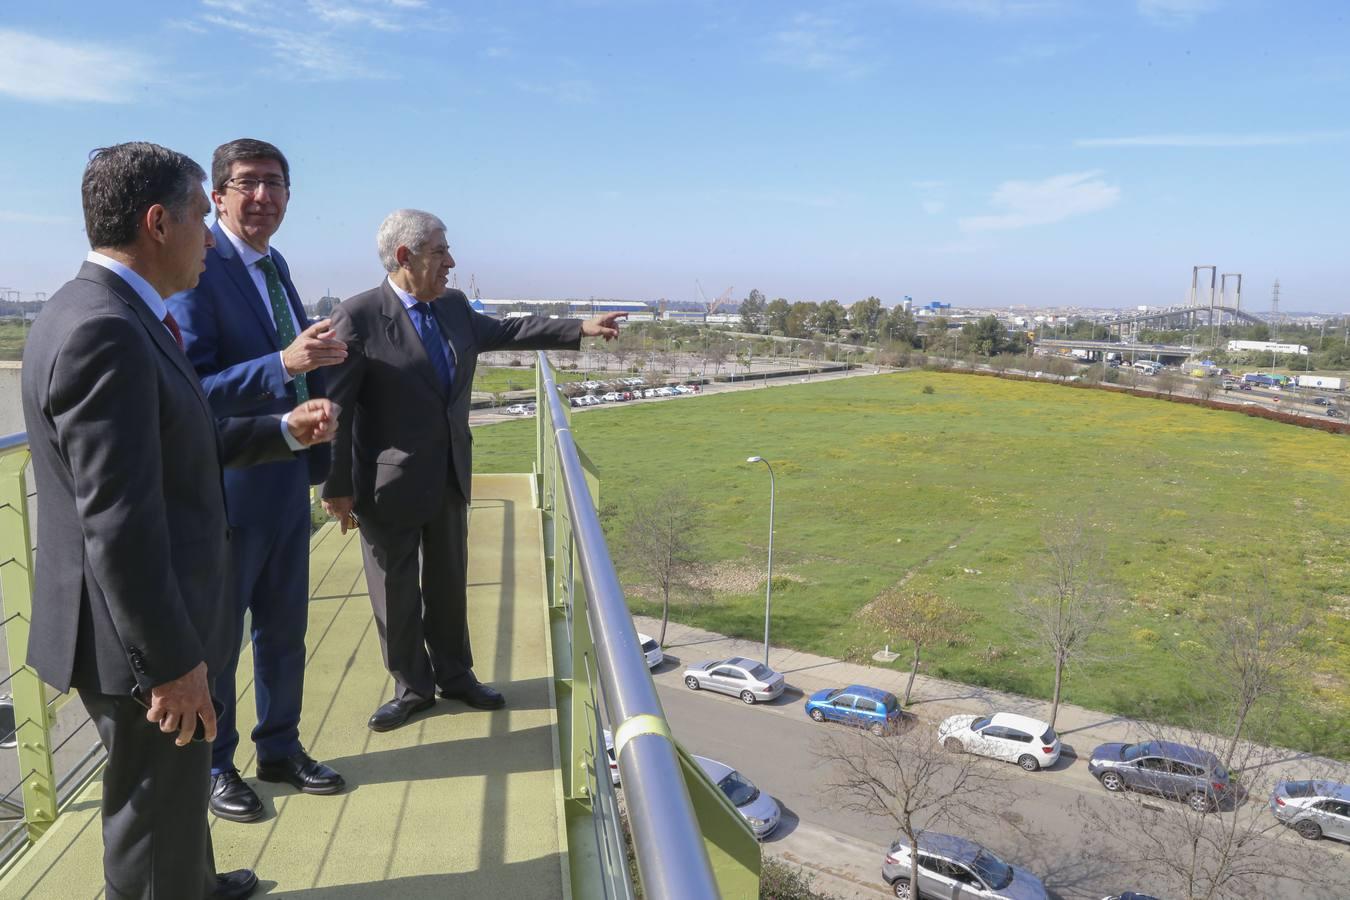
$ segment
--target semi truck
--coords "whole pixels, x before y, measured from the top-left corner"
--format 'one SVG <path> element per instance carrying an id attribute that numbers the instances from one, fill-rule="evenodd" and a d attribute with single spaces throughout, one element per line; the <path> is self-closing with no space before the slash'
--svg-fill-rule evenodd
<path id="1" fill-rule="evenodd" d="M 1344 379 L 1340 377 L 1333 377 L 1317 375 L 1305 375 L 1296 376 L 1298 386 L 1327 390 L 1340 391 L 1344 390 Z"/>

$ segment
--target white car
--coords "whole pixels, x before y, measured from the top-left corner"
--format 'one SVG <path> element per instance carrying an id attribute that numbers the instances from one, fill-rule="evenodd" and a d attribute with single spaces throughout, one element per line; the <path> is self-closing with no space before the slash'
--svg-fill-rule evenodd
<path id="1" fill-rule="evenodd" d="M 1061 750 L 1061 743 L 1056 733 L 1046 722 L 1013 713 L 996 713 L 990 716 L 958 715 L 947 718 L 939 725 L 938 740 L 943 748 L 953 752 L 967 752 L 1016 763 L 1027 772 L 1050 767 L 1058 760 Z"/>
<path id="2" fill-rule="evenodd" d="M 783 675 L 754 660 L 738 657 L 726 659 L 716 659 L 688 666 L 684 673 L 684 684 L 691 690 L 711 690 L 738 697 L 747 705 L 770 701 L 778 697 L 785 691 L 785 681 Z"/>
<path id="3" fill-rule="evenodd" d="M 513 404 L 508 406 L 504 410 L 505 414 L 512 415 L 528 415 L 530 412 L 524 404 Z"/>
<path id="4" fill-rule="evenodd" d="M 653 670 L 663 662 L 664 658 L 663 650 L 658 642 L 646 634 L 638 633 L 638 638 L 642 648 L 649 670 Z"/>
<path id="5" fill-rule="evenodd" d="M 622 395 L 617 392 L 611 391 L 603 395 L 601 399 L 605 402 L 618 402 L 622 400 Z"/>

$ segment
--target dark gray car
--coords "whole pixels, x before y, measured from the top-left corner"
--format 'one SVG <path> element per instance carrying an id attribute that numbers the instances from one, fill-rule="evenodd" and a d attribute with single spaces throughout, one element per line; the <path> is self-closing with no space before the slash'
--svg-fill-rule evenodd
<path id="1" fill-rule="evenodd" d="M 932 832 L 923 832 L 918 838 L 919 892 L 914 892 L 910 884 L 911 866 L 911 847 L 903 837 L 892 845 L 883 861 L 882 876 L 898 898 L 995 898 L 999 900 L 1045 900 L 1047 894 L 1040 879 L 1023 869 L 1006 863 L 986 848 L 965 838 Z"/>
<path id="2" fill-rule="evenodd" d="M 1212 753 L 1185 745 L 1166 741 L 1147 741 L 1139 743 L 1109 743 L 1101 745 L 1092 752 L 1087 769 L 1107 790 L 1115 792 L 1127 789 L 1156 794 L 1187 803 L 1196 812 L 1205 812 L 1215 810 L 1232 791 L 1230 776 L 1217 757 Z"/>

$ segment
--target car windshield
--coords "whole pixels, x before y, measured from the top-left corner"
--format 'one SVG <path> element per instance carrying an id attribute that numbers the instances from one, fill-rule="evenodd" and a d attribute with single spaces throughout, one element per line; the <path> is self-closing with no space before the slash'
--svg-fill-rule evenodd
<path id="1" fill-rule="evenodd" d="M 1304 798 L 1312 796 L 1317 793 L 1314 783 L 1311 781 L 1290 781 L 1284 783 L 1283 788 L 1285 794 L 1290 797 L 1297 798 Z"/>
<path id="2" fill-rule="evenodd" d="M 757 663 L 752 667 L 748 669 L 750 675 L 756 679 L 762 681 L 766 681 L 774 675 L 773 671 L 761 663 Z"/>
<path id="3" fill-rule="evenodd" d="M 1048 728 L 1044 734 L 1040 738 L 1041 743 L 1047 745 L 1053 744 L 1057 739 L 1057 735 L 1053 728 Z"/>
<path id="4" fill-rule="evenodd" d="M 839 688 L 831 691 L 826 695 L 824 699 L 828 701 L 832 700 L 844 692 L 845 688 Z"/>
<path id="5" fill-rule="evenodd" d="M 720 782 L 719 786 L 727 797 L 735 806 L 740 807 L 752 802 L 758 797 L 759 793 L 755 785 L 738 772 L 734 770 Z"/>
<path id="6" fill-rule="evenodd" d="M 989 717 L 983 717 L 977 719 L 971 723 L 969 727 L 971 731 L 979 731 L 981 730 L 990 724 L 991 718 Z"/>
<path id="7" fill-rule="evenodd" d="M 1121 749 L 1121 759 L 1125 761 L 1133 761 L 1146 755 L 1148 750 L 1147 746 L 1143 744 L 1126 744 Z"/>
<path id="8" fill-rule="evenodd" d="M 649 639 L 641 645 L 644 652 L 650 652 L 657 649 L 658 645 L 655 639 Z"/>
<path id="9" fill-rule="evenodd" d="M 895 713 L 899 708 L 898 700 L 894 695 L 886 694 L 884 703 L 887 713 Z"/>
<path id="10" fill-rule="evenodd" d="M 989 851 L 982 849 L 970 865 L 979 877 L 988 885 L 996 890 L 1003 889 L 1013 881 L 1013 872 L 1011 867 Z"/>

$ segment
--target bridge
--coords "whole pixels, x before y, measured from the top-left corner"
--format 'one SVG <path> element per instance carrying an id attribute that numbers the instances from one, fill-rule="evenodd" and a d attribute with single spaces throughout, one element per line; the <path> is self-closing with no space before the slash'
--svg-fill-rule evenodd
<path id="1" fill-rule="evenodd" d="M 1136 340 L 1140 332 L 1147 327 L 1170 331 L 1198 331 L 1203 328 L 1209 328 L 1217 340 L 1218 330 L 1226 321 L 1260 325 L 1264 320 L 1236 306 L 1207 305 L 1183 305 L 1113 316 L 1107 316 L 1093 321 L 1095 325 L 1104 326 L 1121 341 Z"/>
<path id="2" fill-rule="evenodd" d="M 1168 364 L 1182 363 L 1197 352 L 1194 348 L 1182 345 L 1123 343 L 1104 341 L 1069 339 L 1047 339 L 1036 341 L 1038 347 L 1051 350 L 1086 351 L 1089 359 L 1099 360 L 1105 359 L 1107 353 L 1116 353 L 1124 362 L 1132 363 L 1138 360 L 1154 360 Z"/>
<path id="3" fill-rule="evenodd" d="M 672 737 L 598 522 L 598 475 L 571 435 L 569 407 L 561 398 L 546 358 L 538 353 L 536 458 L 531 473 L 475 476 L 469 571 L 470 618 L 480 675 L 503 689 L 510 706 L 488 714 L 439 704 L 420 721 L 386 735 L 369 732 L 365 715 L 393 692 L 380 655 L 355 532 L 343 536 L 331 522 L 314 534 L 310 547 L 311 588 L 302 740 L 318 757 L 334 763 L 349 782 L 341 796 L 318 797 L 257 785 L 270 814 L 263 823 L 211 822 L 218 868 L 255 867 L 268 895 L 345 900 L 373 897 L 633 898 L 637 889 L 654 900 L 759 897 L 760 849 L 744 819 Z M 0 896 L 17 900 L 92 900 L 103 896 L 100 812 L 102 754 L 79 704 L 51 692 L 25 663 L 32 594 L 32 505 L 24 435 L 0 439 L 0 619 L 11 665 L 0 686 L 12 691 L 15 727 L 0 725 L 0 746 L 18 746 L 6 764 L 18 778 L 0 786 L 0 813 L 9 810 L 11 822 L 0 834 Z M 624 816 L 610 777 L 604 732 L 612 733 L 622 785 Z M 240 732 L 250 729 L 252 683 L 241 677 Z M 249 643 L 245 640 L 240 673 L 251 672 Z M 247 776 L 254 761 L 240 759 Z"/>

